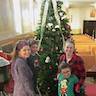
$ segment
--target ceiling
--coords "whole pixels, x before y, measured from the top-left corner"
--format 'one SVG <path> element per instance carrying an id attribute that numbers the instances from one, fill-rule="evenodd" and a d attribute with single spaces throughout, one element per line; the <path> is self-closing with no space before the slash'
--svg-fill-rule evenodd
<path id="1" fill-rule="evenodd" d="M 69 0 L 69 3 L 71 8 L 78 7 L 89 7 L 93 5 L 90 5 L 96 2 L 96 0 Z"/>

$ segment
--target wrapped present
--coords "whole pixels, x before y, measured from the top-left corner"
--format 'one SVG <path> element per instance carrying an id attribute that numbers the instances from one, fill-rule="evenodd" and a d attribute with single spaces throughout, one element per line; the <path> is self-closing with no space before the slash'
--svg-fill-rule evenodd
<path id="1" fill-rule="evenodd" d="M 5 60 L 9 62 L 10 60 L 11 62 L 11 56 L 7 54 L 0 50 L 0 57 L 1 57 Z"/>
<path id="2" fill-rule="evenodd" d="M 9 93 L 13 93 L 14 84 L 14 80 L 12 79 L 11 72 L 11 62 L 10 64 L 11 60 L 11 56 L 7 54 L 2 51 L 0 51 L 0 84 L 3 84 L 3 88 L 5 92 Z"/>
<path id="3" fill-rule="evenodd" d="M 8 69 L 7 66 L 11 64 L 10 63 L 11 57 L 5 53 L 4 54 L 1 50 L 0 52 L 0 83 L 4 83 L 8 81 L 9 79 L 8 73 Z"/>

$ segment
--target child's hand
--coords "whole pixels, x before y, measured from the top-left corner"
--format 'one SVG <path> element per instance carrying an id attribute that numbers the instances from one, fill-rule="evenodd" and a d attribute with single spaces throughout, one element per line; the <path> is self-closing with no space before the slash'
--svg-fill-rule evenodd
<path id="1" fill-rule="evenodd" d="M 80 85 L 78 84 L 76 84 L 75 88 L 75 92 L 79 93 L 80 91 Z"/>

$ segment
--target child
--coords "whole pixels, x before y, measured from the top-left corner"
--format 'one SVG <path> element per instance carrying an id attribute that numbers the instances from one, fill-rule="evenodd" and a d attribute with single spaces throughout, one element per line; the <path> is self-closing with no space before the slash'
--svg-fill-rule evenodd
<path id="1" fill-rule="evenodd" d="M 31 51 L 29 45 L 26 40 L 23 40 L 19 41 L 16 45 L 16 46 L 14 50 L 14 54 L 11 66 L 11 71 L 14 82 L 14 89 L 13 96 L 35 96 L 35 93 L 33 87 L 33 82 L 34 84 L 33 79 L 33 74 L 29 67 L 27 63 L 27 59 L 30 55 Z"/>
<path id="2" fill-rule="evenodd" d="M 62 63 L 58 66 L 58 69 L 60 72 L 57 77 L 58 79 L 58 96 L 75 96 L 74 91 L 75 84 L 78 82 L 78 79 L 75 75 L 71 74 L 71 70 L 68 64 Z"/>
<path id="3" fill-rule="evenodd" d="M 37 83 L 37 78 L 38 72 L 40 68 L 39 61 L 38 48 L 38 41 L 36 40 L 31 40 L 29 43 L 31 50 L 31 54 L 29 58 L 28 59 L 28 64 L 31 69 L 32 73 L 33 71 L 34 83 L 34 87 L 36 94 L 37 92 L 37 87 L 36 89 Z"/>

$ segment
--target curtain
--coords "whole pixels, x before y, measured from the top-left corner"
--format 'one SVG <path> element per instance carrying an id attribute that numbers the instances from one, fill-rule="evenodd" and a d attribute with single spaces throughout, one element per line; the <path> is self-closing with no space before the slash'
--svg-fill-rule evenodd
<path id="1" fill-rule="evenodd" d="M 10 4 L 11 3 L 7 0 L 0 0 L 0 40 L 2 40 L 6 38 L 10 38 L 11 36 L 15 35 L 14 30 L 15 32 L 14 28 L 14 24 L 13 19 L 12 12 Z"/>
<path id="2" fill-rule="evenodd" d="M 15 1 L 13 0 L 13 6 L 15 6 L 14 9 L 14 13 L 20 14 L 19 16 L 16 16 L 16 14 L 13 16 L 17 18 L 14 18 L 14 19 L 16 22 L 15 23 L 15 27 L 17 31 L 17 33 L 19 31 L 19 33 L 24 33 L 31 32 L 35 31 L 39 21 L 40 11 L 41 4 L 41 0 L 17 0 Z M 19 27 L 18 25 L 17 23 L 16 23 L 18 20 L 17 21 L 18 17 L 20 19 L 19 22 Z M 18 12 L 17 9 L 16 1 L 18 5 L 19 10 L 18 8 Z M 19 28 L 19 29 L 18 31 L 17 29 Z M 21 28 L 20 26 L 21 24 Z"/>
<path id="3" fill-rule="evenodd" d="M 38 25 L 38 24 L 40 17 L 40 9 L 42 0 L 0 0 L 0 40 L 7 38 L 13 37 L 14 36 L 18 34 L 22 34 L 24 33 L 31 32 L 35 31 Z"/>

